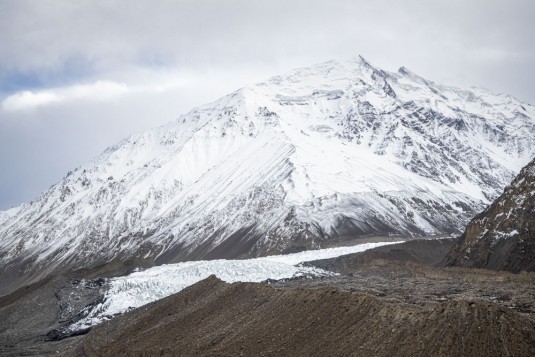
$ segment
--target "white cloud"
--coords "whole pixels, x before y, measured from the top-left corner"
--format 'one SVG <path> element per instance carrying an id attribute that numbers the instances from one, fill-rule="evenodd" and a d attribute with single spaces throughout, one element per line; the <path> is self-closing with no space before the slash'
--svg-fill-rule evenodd
<path id="1" fill-rule="evenodd" d="M 4 110 L 11 111 L 26 110 L 35 108 L 41 106 L 59 103 L 78 99 L 93 100 L 107 100 L 130 93 L 130 88 L 124 84 L 111 81 L 95 81 L 97 82 L 86 84 L 79 84 L 71 86 L 37 91 L 23 91 L 15 93 L 7 97 L 3 100 L 1 105 Z"/>
<path id="2" fill-rule="evenodd" d="M 104 102 L 110 103 L 135 98 L 136 101 L 147 99 L 154 96 L 175 93 L 180 90 L 202 93 L 199 97 L 200 104 L 205 101 L 217 99 L 212 94 L 224 95 L 249 83 L 266 79 L 271 72 L 260 66 L 245 69 L 207 69 L 202 71 L 190 70 L 181 70 L 177 68 L 155 69 L 150 69 L 138 67 L 127 67 L 120 70 L 103 74 L 110 79 L 102 80 L 96 80 L 89 83 L 79 84 L 33 91 L 26 90 L 17 92 L 6 97 L 0 104 L 0 108 L 6 112 L 22 112 L 42 107 L 52 106 L 56 107 L 64 105 L 91 103 L 98 105 Z"/>
<path id="3" fill-rule="evenodd" d="M 38 106 L 58 102 L 62 99 L 55 93 L 51 91 L 34 92 L 30 91 L 21 91 L 9 96 L 2 101 L 2 109 L 9 111 L 14 111 L 24 109 L 32 108 Z"/>
<path id="4" fill-rule="evenodd" d="M 28 110 L 49 105 L 55 105 L 76 100 L 89 101 L 104 101 L 115 100 L 119 97 L 132 94 L 147 93 L 161 93 L 181 88 L 191 83 L 192 80 L 187 78 L 180 74 L 167 72 L 165 75 L 160 73 L 157 75 L 144 73 L 140 78 L 153 77 L 142 83 L 127 83 L 109 80 L 98 80 L 90 83 L 33 91 L 26 90 L 15 93 L 6 97 L 1 104 L 1 108 L 7 111 L 13 111 Z"/>

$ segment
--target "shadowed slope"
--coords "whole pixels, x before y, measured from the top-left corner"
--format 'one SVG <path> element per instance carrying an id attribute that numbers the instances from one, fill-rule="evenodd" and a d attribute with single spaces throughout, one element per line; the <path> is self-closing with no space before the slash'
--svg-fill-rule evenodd
<path id="1" fill-rule="evenodd" d="M 474 267 L 517 272 L 522 270 L 535 271 L 535 159 L 533 159 L 519 174 L 505 190 L 501 196 L 468 224 L 466 230 L 452 250 L 447 258 L 447 264 L 454 266 Z"/>

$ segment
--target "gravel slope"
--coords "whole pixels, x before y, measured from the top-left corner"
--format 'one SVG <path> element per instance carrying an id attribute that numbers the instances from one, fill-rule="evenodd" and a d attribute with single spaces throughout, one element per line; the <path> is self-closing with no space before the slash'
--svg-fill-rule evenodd
<path id="1" fill-rule="evenodd" d="M 477 300 L 468 302 L 461 300 L 427 304 L 423 306 L 386 302 L 370 295 L 345 292 L 331 288 L 307 289 L 276 289 L 262 284 L 246 283 L 226 284 L 214 277 L 210 277 L 179 294 L 116 319 L 93 330 L 83 344 L 86 355 L 111 356 L 207 355 L 227 356 L 261 356 L 266 355 L 289 356 L 303 355 L 312 356 L 347 356 L 352 355 L 397 356 L 463 355 L 478 356 L 501 355 L 532 356 L 535 352 L 535 323 L 532 319 L 498 305 Z"/>
<path id="2" fill-rule="evenodd" d="M 38 355 L 89 356 L 177 356 L 296 355 L 443 356 L 487 356 L 492 355 L 535 356 L 535 273 L 514 274 L 487 270 L 431 266 L 443 259 L 453 243 L 452 239 L 423 241 L 417 240 L 393 246 L 387 246 L 361 253 L 317 262 L 313 264 L 341 273 L 340 277 L 319 279 L 302 279 L 265 283 L 242 283 L 228 284 L 211 277 L 176 294 L 129 312 L 95 328 L 87 334 L 56 341 L 47 341 L 47 335 L 61 324 L 62 310 L 58 299 L 86 285 L 72 284 L 76 279 L 123 274 L 132 269 L 119 264 L 52 279 L 23 289 L 0 299 L 0 356 Z M 99 290 L 87 289 L 79 304 L 89 303 L 99 295 Z"/>

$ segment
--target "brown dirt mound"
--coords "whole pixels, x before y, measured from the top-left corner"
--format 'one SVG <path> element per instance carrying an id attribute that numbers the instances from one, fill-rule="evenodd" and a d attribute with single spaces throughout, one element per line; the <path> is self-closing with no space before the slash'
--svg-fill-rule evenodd
<path id="1" fill-rule="evenodd" d="M 535 323 L 530 317 L 488 302 L 476 301 L 450 301 L 443 303 L 431 303 L 421 306 L 386 302 L 372 296 L 341 291 L 333 288 L 309 289 L 275 289 L 264 284 L 243 283 L 225 284 L 213 276 L 179 293 L 141 308 L 97 327 L 85 338 L 84 353 L 90 356 L 159 356 L 165 355 L 248 356 L 278 355 L 341 356 L 359 355 L 370 356 L 490 356 L 500 355 L 535 356 Z"/>

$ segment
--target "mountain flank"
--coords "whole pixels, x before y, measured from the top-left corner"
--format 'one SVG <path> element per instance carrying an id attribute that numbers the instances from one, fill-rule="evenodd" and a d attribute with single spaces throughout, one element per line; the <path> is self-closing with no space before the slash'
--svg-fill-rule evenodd
<path id="1" fill-rule="evenodd" d="M 524 167 L 518 175 L 504 191 L 492 204 L 470 221 L 465 231 L 447 258 L 447 264 L 453 266 L 475 267 L 516 272 L 523 271 L 535 271 L 535 158 L 528 165 Z"/>
<path id="2" fill-rule="evenodd" d="M 93 268 L 112 261 L 138 259 L 161 264 L 197 259 L 245 258 L 319 248 L 331 240 L 348 240 L 371 235 L 413 237 L 461 233 L 470 219 L 492 201 L 535 154 L 535 108 L 510 96 L 475 88 L 459 88 L 438 84 L 421 77 L 404 68 L 392 72 L 377 68 L 360 56 L 346 61 L 332 61 L 292 71 L 240 89 L 216 101 L 196 108 L 164 126 L 132 135 L 108 149 L 95 159 L 67 173 L 63 179 L 30 202 L 0 214 L 0 296 L 48 276 L 83 268 Z"/>

